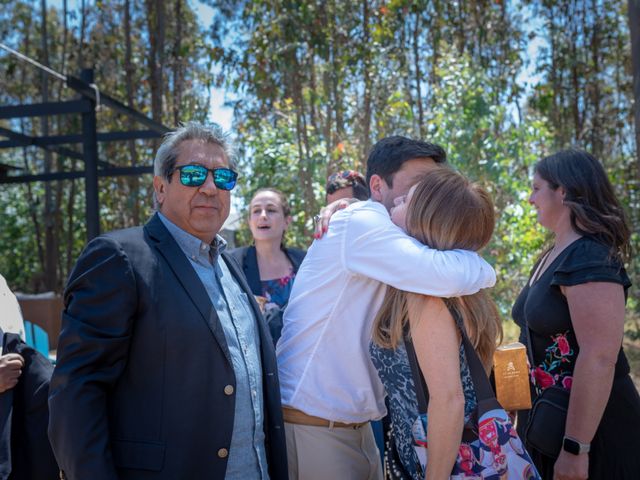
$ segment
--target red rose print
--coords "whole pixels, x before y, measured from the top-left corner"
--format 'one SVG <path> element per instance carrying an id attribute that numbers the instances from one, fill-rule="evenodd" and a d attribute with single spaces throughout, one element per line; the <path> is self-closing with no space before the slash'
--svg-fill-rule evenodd
<path id="1" fill-rule="evenodd" d="M 572 386 L 572 377 L 570 376 L 566 376 L 568 377 L 564 377 L 562 381 L 562 385 L 565 389 L 570 390 Z"/>
<path id="2" fill-rule="evenodd" d="M 547 372 L 543 370 L 538 366 L 534 371 L 533 375 L 535 379 L 536 385 L 543 389 L 547 388 L 555 384 L 553 377 Z"/>
<path id="3" fill-rule="evenodd" d="M 556 342 L 560 351 L 561 355 L 564 356 L 568 355 L 570 352 L 570 347 L 568 342 L 565 336 L 563 335 L 558 335 Z"/>

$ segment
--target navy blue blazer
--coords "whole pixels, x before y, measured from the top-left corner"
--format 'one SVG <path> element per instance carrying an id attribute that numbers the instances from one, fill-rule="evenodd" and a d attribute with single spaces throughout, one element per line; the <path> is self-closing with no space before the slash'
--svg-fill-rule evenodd
<path id="1" fill-rule="evenodd" d="M 254 295 L 262 295 L 262 289 L 260 281 L 260 275 L 257 260 L 257 255 L 255 246 L 249 246 L 247 247 L 242 247 L 231 250 L 230 254 L 235 258 L 242 267 L 248 283 Z M 285 248 L 283 251 L 292 263 L 295 272 L 296 274 L 307 252 L 296 248 Z"/>
<path id="2" fill-rule="evenodd" d="M 58 360 L 51 383 L 49 436 L 60 467 L 69 479 L 124 479 L 185 480 L 224 477 L 233 427 L 235 398 L 235 377 L 223 329 L 206 291 L 190 263 L 156 214 L 146 225 L 105 234 L 91 241 L 78 260 L 68 280 L 58 351 Z M 286 448 L 274 348 L 256 303 L 238 265 L 224 252 L 221 257 L 249 298 L 258 322 L 263 378 L 266 453 L 270 478 L 287 479 Z"/>

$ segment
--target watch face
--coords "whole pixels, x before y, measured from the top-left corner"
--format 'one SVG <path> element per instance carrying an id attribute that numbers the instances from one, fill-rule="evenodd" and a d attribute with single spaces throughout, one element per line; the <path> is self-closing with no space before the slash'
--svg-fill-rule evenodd
<path id="1" fill-rule="evenodd" d="M 565 437 L 563 441 L 563 449 L 566 451 L 575 455 L 578 455 L 584 453 L 588 453 L 590 450 L 590 444 L 582 444 L 570 438 Z"/>
<path id="2" fill-rule="evenodd" d="M 577 442 L 573 440 L 568 438 L 564 438 L 563 445 L 563 449 L 566 451 L 575 455 L 578 455 L 580 452 L 580 446 Z"/>

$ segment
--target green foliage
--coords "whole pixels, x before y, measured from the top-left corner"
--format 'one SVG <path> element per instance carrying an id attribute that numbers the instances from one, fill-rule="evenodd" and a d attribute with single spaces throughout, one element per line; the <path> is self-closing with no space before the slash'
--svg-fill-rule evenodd
<path id="1" fill-rule="evenodd" d="M 208 99 L 205 89 L 210 81 L 208 63 L 210 59 L 202 30 L 189 3 L 184 0 L 164 2 L 164 25 L 160 28 L 150 27 L 148 19 L 157 17 L 158 12 L 148 10 L 154 2 L 125 1 L 111 2 L 69 2 L 74 10 L 48 7 L 44 16 L 41 1 L 4 1 L 0 14 L 0 37 L 4 43 L 60 72 L 78 75 L 81 68 L 92 67 L 98 89 L 172 127 L 179 121 L 206 120 Z M 25 291 L 61 290 L 72 266 L 86 241 L 83 180 L 2 187 L 0 191 L 0 270 L 13 288 Z M 151 175 L 139 177 L 101 177 L 99 181 L 101 230 L 105 231 L 141 223 L 151 214 Z M 44 101 L 69 100 L 77 95 L 62 82 L 43 75 L 41 71 L 9 55 L 0 57 L 0 104 L 26 104 Z M 22 174 L 76 170 L 82 170 L 83 162 L 56 154 L 46 156 L 36 148 L 2 150 L 0 162 L 23 169 Z M 155 152 L 153 141 L 99 143 L 99 158 L 113 166 L 150 165 Z M 162 112 L 154 112 L 150 100 L 154 97 L 149 46 L 161 31 L 166 43 L 161 50 L 163 82 L 156 93 L 161 99 Z M 97 113 L 98 132 L 107 132 L 146 128 L 103 106 Z M 76 115 L 51 117 L 48 121 L 48 136 L 81 133 L 80 117 Z M 39 118 L 3 121 L 2 126 L 30 136 L 42 136 L 45 127 Z M 127 3 L 130 11 L 131 53 L 131 82 L 127 85 L 125 18 Z M 67 145 L 71 150 L 80 151 L 80 145 Z M 46 99 L 43 78 L 47 80 Z"/>
<path id="2" fill-rule="evenodd" d="M 535 216 L 527 202 L 530 186 L 530 169 L 551 138 L 543 120 L 532 116 L 519 123 L 505 105 L 494 103 L 490 93 L 495 87 L 496 80 L 490 77 L 486 71 L 473 66 L 469 56 L 458 57 L 453 50 L 443 54 L 440 65 L 436 70 L 442 81 L 434 92 L 434 100 L 429 121 L 429 138 L 446 147 L 450 163 L 474 180 L 479 182 L 492 194 L 497 210 L 495 236 L 485 252 L 496 269 L 498 282 L 492 292 L 505 317 L 509 319 L 511 306 L 528 275 L 531 267 L 542 247 L 545 238 L 536 223 Z"/>

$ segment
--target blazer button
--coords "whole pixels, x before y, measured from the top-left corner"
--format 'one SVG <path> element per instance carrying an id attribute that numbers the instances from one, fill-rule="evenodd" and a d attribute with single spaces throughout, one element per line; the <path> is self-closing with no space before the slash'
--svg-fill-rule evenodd
<path id="1" fill-rule="evenodd" d="M 217 453 L 219 458 L 226 458 L 228 455 L 228 450 L 225 448 L 220 448 Z"/>
<path id="2" fill-rule="evenodd" d="M 224 393 L 229 396 L 230 394 L 231 396 L 234 392 L 234 387 L 231 385 L 226 385 L 224 388 Z"/>

